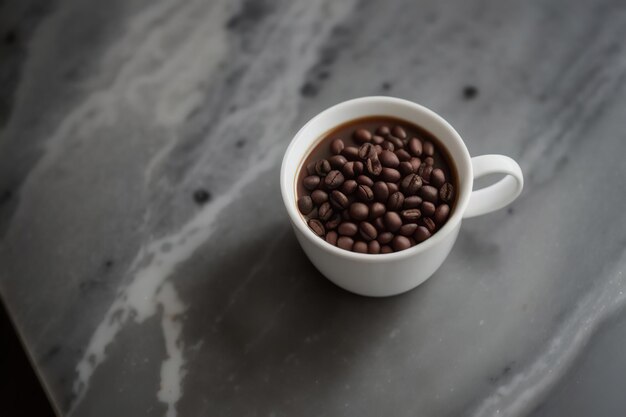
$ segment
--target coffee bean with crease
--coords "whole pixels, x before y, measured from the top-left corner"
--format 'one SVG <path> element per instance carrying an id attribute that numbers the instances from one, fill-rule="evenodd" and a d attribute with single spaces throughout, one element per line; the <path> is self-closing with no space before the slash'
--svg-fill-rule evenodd
<path id="1" fill-rule="evenodd" d="M 347 146 L 349 147 L 345 147 L 342 151 L 341 154 L 349 160 L 353 161 L 358 159 L 358 148 L 354 146 Z"/>
<path id="2" fill-rule="evenodd" d="M 411 222 L 411 223 L 415 222 L 420 219 L 422 215 L 419 209 L 406 209 L 408 210 L 403 210 L 401 213 L 401 217 L 403 218 L 405 222 Z"/>
<path id="3" fill-rule="evenodd" d="M 378 182 L 375 182 L 372 188 L 373 194 L 374 192 L 374 197 L 376 201 L 384 203 L 386 202 L 389 196 L 389 190 L 385 182 L 380 181 L 376 181 Z"/>
<path id="4" fill-rule="evenodd" d="M 357 198 L 361 201 L 365 203 L 373 202 L 374 198 L 373 191 L 372 192 L 371 188 L 366 185 L 359 185 L 357 189 Z"/>
<path id="5" fill-rule="evenodd" d="M 436 229 L 436 225 L 434 221 L 430 218 L 423 218 L 422 220 L 423 224 L 428 230 L 432 235 Z"/>
<path id="6" fill-rule="evenodd" d="M 312 199 L 310 196 L 303 196 L 298 199 L 297 204 L 300 211 L 303 215 L 307 215 L 308 214 L 312 211 L 314 207 Z"/>
<path id="7" fill-rule="evenodd" d="M 375 219 L 371 222 L 377 229 L 380 232 L 384 232 L 386 229 L 383 219 L 383 217 L 382 216 Z"/>
<path id="8" fill-rule="evenodd" d="M 361 236 L 364 240 L 368 242 L 377 238 L 378 234 L 377 230 L 376 229 L 371 223 L 365 221 L 360 223 L 359 227 L 359 231 Z"/>
<path id="9" fill-rule="evenodd" d="M 377 156 L 378 156 L 382 153 L 383 149 L 380 145 L 374 145 L 374 148 Z"/>
<path id="10" fill-rule="evenodd" d="M 326 231 L 327 230 L 332 230 L 337 228 L 341 223 L 343 219 L 339 213 L 335 213 L 325 224 Z"/>
<path id="11" fill-rule="evenodd" d="M 308 175 L 317 175 L 316 171 L 315 170 L 315 166 L 316 162 L 314 161 L 307 164 L 306 168 Z"/>
<path id="12" fill-rule="evenodd" d="M 430 231 L 425 227 L 423 226 L 418 226 L 414 234 L 413 233 L 413 237 L 417 243 L 420 243 L 429 238 L 431 235 Z"/>
<path id="13" fill-rule="evenodd" d="M 306 177 L 303 179 L 303 184 L 306 189 L 311 190 L 315 190 L 319 185 L 321 181 L 320 177 L 315 175 L 311 175 Z"/>
<path id="14" fill-rule="evenodd" d="M 403 149 L 404 145 L 403 141 L 400 139 L 394 136 L 388 136 L 386 140 L 392 143 L 393 144 L 396 151 Z"/>
<path id="15" fill-rule="evenodd" d="M 415 174 L 410 174 L 403 179 L 401 184 L 401 188 L 406 195 L 415 195 L 422 186 L 422 178 Z"/>
<path id="16" fill-rule="evenodd" d="M 399 149 L 399 151 L 396 147 L 397 150 L 394 152 L 401 162 L 408 161 L 410 161 L 411 157 L 411 156 L 407 151 L 403 149 Z"/>
<path id="17" fill-rule="evenodd" d="M 388 182 L 386 182 L 389 192 L 390 195 L 394 193 L 399 191 L 399 188 L 397 184 L 396 183 Z"/>
<path id="18" fill-rule="evenodd" d="M 423 201 L 421 197 L 417 196 L 408 196 L 410 197 L 405 197 L 403 207 L 405 209 L 419 208 Z"/>
<path id="19" fill-rule="evenodd" d="M 372 138 L 372 136 L 371 132 L 366 129 L 360 128 L 362 129 L 358 129 L 354 132 L 353 137 L 356 142 L 361 144 L 366 142 L 370 142 Z"/>
<path id="20" fill-rule="evenodd" d="M 371 254 L 379 254 L 381 249 L 381 247 L 378 241 L 377 240 L 373 240 L 368 243 L 368 253 Z"/>
<path id="21" fill-rule="evenodd" d="M 326 241 L 331 244 L 336 246 L 338 237 L 338 235 L 336 231 L 332 230 L 333 231 L 329 231 L 326 235 Z"/>
<path id="22" fill-rule="evenodd" d="M 434 220 L 436 224 L 440 226 L 444 224 L 448 218 L 450 211 L 450 207 L 446 204 L 442 204 L 437 207 L 435 212 L 434 215 Z"/>
<path id="23" fill-rule="evenodd" d="M 341 192 L 347 195 L 349 195 L 355 192 L 358 186 L 357 182 L 354 180 L 348 180 L 344 182 L 340 188 Z"/>
<path id="24" fill-rule="evenodd" d="M 332 207 L 331 206 L 329 202 L 324 202 L 318 209 L 318 215 L 319 219 L 323 221 L 327 221 L 332 217 L 333 213 Z"/>
<path id="25" fill-rule="evenodd" d="M 425 185 L 419 189 L 418 194 L 420 197 L 427 201 L 429 201 L 433 203 L 437 203 L 439 191 L 434 187 L 429 185 Z"/>
<path id="26" fill-rule="evenodd" d="M 356 235 L 358 231 L 358 227 L 355 223 L 349 222 L 342 222 L 338 227 L 338 231 L 340 235 L 347 236 L 352 236 Z"/>
<path id="27" fill-rule="evenodd" d="M 367 243 L 362 241 L 356 241 L 353 246 L 353 248 L 352 250 L 357 253 L 361 253 L 363 254 L 367 253 L 368 249 Z"/>
<path id="28" fill-rule="evenodd" d="M 367 172 L 372 175 L 377 176 L 382 172 L 382 165 L 377 157 L 373 157 L 375 158 L 368 158 L 366 164 L 367 168 Z"/>
<path id="29" fill-rule="evenodd" d="M 392 168 L 384 167 L 386 168 L 382 168 L 380 175 L 380 179 L 386 182 L 392 182 L 394 183 L 400 180 L 402 177 L 399 171 L 393 168 Z"/>
<path id="30" fill-rule="evenodd" d="M 424 182 L 429 183 L 430 183 L 431 175 L 432 175 L 433 167 L 430 165 L 424 163 L 419 167 L 418 171 L 418 175 L 422 178 Z"/>
<path id="31" fill-rule="evenodd" d="M 331 192 L 330 197 L 330 202 L 336 207 L 340 209 L 344 209 L 348 208 L 350 203 L 348 198 L 343 192 L 336 190 L 335 190 Z"/>
<path id="32" fill-rule="evenodd" d="M 358 184 L 363 185 L 367 185 L 365 186 L 372 187 L 374 183 L 374 182 L 372 179 L 367 176 L 362 174 L 363 175 L 359 175 L 356 180 Z"/>
<path id="33" fill-rule="evenodd" d="M 333 170 L 328 173 L 324 179 L 324 183 L 326 187 L 330 190 L 336 189 L 342 185 L 344 181 L 344 177 L 342 173 L 337 170 Z"/>
<path id="34" fill-rule="evenodd" d="M 379 158 L 383 167 L 390 168 L 396 168 L 400 165 L 400 161 L 397 155 L 394 153 L 388 150 L 383 150 L 380 155 Z"/>
<path id="35" fill-rule="evenodd" d="M 447 203 L 451 202 L 453 197 L 454 189 L 451 183 L 446 183 L 440 188 L 439 192 L 439 196 L 441 200 Z"/>
<path id="36" fill-rule="evenodd" d="M 413 139 L 410 139 L 407 146 L 409 151 L 412 155 L 416 157 L 420 157 L 422 154 L 422 144 L 421 140 L 415 137 L 411 138 Z"/>
<path id="37" fill-rule="evenodd" d="M 340 139 L 334 139 L 331 143 L 330 147 L 331 151 L 334 155 L 338 155 L 342 152 L 345 147 L 345 146 L 344 142 Z"/>
<path id="38" fill-rule="evenodd" d="M 353 178 L 356 176 L 355 173 L 355 163 L 356 162 L 352 161 L 343 165 L 342 170 L 343 175 L 344 173 L 345 178 Z"/>
<path id="39" fill-rule="evenodd" d="M 399 168 L 398 169 L 402 176 L 404 177 L 415 172 L 413 168 L 413 166 L 410 161 L 404 161 L 399 164 Z"/>
<path id="40" fill-rule="evenodd" d="M 396 211 L 400 210 L 403 206 L 404 200 L 404 195 L 400 192 L 395 192 L 389 196 L 387 203 L 387 209 L 391 211 Z"/>
<path id="41" fill-rule="evenodd" d="M 324 159 L 317 161 L 315 165 L 315 170 L 318 176 L 324 176 L 330 172 L 332 168 L 328 160 Z"/>
<path id="42" fill-rule="evenodd" d="M 430 183 L 435 187 L 439 188 L 444 184 L 446 179 L 445 176 L 444 172 L 440 168 L 436 168 L 432 170 L 430 177 Z"/>
<path id="43" fill-rule="evenodd" d="M 323 237 L 325 234 L 325 229 L 322 223 L 317 219 L 312 219 L 308 221 L 308 224 L 312 231 L 318 236 Z"/>
<path id="44" fill-rule="evenodd" d="M 327 201 L 328 201 L 328 195 L 329 194 L 322 190 L 317 189 L 319 190 L 314 190 L 311 194 L 311 198 L 313 203 L 318 206 Z"/>
<path id="45" fill-rule="evenodd" d="M 420 209 L 424 217 L 431 217 L 435 214 L 436 206 L 432 202 L 428 201 L 424 201 L 421 205 Z"/>
<path id="46" fill-rule="evenodd" d="M 348 161 L 347 160 L 344 156 L 340 155 L 334 155 L 327 159 L 328 160 L 332 168 L 338 170 L 342 168 Z"/>
<path id="47" fill-rule="evenodd" d="M 407 237 L 412 236 L 415 232 L 419 226 L 415 223 L 408 223 L 403 225 L 402 225 L 400 229 L 399 230 L 399 234 L 400 234 Z"/>
<path id="48" fill-rule="evenodd" d="M 359 151 L 359 158 L 363 160 L 367 160 L 369 158 L 375 157 L 376 155 L 376 151 L 373 144 L 368 142 L 360 146 Z"/>
<path id="49" fill-rule="evenodd" d="M 390 141 L 386 140 L 381 144 L 381 146 L 383 149 L 384 150 L 392 152 L 395 150 L 395 146 Z"/>

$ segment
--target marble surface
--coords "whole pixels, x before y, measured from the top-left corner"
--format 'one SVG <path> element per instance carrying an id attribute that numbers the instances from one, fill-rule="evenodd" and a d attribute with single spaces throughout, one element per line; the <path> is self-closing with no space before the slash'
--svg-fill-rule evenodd
<path id="1" fill-rule="evenodd" d="M 472 1 L 193 0 L 67 0 L 6 2 L 0 5 L 0 292 L 60 416 L 555 416 L 626 416 L 626 354 L 626 276 L 626 163 L 626 8 L 622 1 Z M 446 117 L 464 137 L 472 154 L 504 153 L 518 160 L 526 175 L 526 190 L 510 208 L 466 222 L 449 259 L 430 281 L 410 293 L 387 299 L 369 299 L 349 294 L 328 282 L 312 267 L 296 243 L 280 199 L 278 181 L 279 161 L 292 135 L 308 119 L 326 107 L 349 98 L 376 94 L 398 96 L 422 103 Z M 205 188 L 212 198 L 203 205 L 194 201 L 193 192 Z M 478 94 L 463 94 L 472 85 Z"/>

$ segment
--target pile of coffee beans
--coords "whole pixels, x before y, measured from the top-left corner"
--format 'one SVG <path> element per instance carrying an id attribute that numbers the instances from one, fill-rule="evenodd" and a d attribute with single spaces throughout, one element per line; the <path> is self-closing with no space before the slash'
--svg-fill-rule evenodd
<path id="1" fill-rule="evenodd" d="M 447 156 L 431 134 L 418 127 L 392 118 L 369 118 L 354 121 L 339 127 L 326 136 L 306 159 L 298 179 L 297 206 L 311 230 L 319 237 L 340 248 L 361 253 L 380 254 L 395 252 L 407 249 L 426 240 L 444 225 L 450 214 L 455 199 L 455 182 Z"/>

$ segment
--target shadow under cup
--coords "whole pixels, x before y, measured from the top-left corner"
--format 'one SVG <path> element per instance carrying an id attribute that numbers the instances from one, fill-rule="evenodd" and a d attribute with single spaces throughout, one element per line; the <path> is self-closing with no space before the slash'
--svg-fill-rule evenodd
<path id="1" fill-rule="evenodd" d="M 463 213 L 468 203 L 473 182 L 471 158 L 460 136 L 445 120 L 427 108 L 405 100 L 388 97 L 365 97 L 344 102 L 327 109 L 310 120 L 294 137 L 285 154 L 281 171 L 281 190 L 284 202 L 298 240 L 313 263 L 327 278 L 344 288 L 363 295 L 390 295 L 409 290 L 425 280 L 440 266 L 450 250 L 458 233 Z M 435 137 L 447 155 L 450 168 L 457 176 L 456 198 L 447 221 L 432 237 L 406 250 L 387 254 L 362 254 L 341 249 L 320 238 L 311 231 L 297 208 L 296 186 L 302 164 L 309 154 L 329 132 L 338 126 L 356 119 L 375 116 L 400 119 L 425 129 Z M 393 285 L 398 274 L 406 274 L 399 285 Z M 422 258 L 427 254 L 430 261 L 416 262 L 416 258 Z M 361 285 L 366 281 L 371 281 L 374 285 Z M 413 268 L 405 269 L 410 264 Z M 408 279 L 407 274 L 414 278 Z"/>

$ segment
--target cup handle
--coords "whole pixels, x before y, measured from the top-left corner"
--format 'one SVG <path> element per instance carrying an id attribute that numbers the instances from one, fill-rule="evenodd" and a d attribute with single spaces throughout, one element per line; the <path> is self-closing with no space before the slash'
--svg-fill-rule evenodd
<path id="1" fill-rule="evenodd" d="M 507 174 L 504 178 L 492 185 L 472 192 L 470 198 L 469 203 L 463 215 L 463 218 L 469 218 L 481 215 L 497 210 L 506 206 L 515 200 L 519 195 L 523 188 L 523 175 L 520 166 L 512 158 L 502 155 L 484 155 L 471 158 L 474 180 L 489 174 Z"/>

